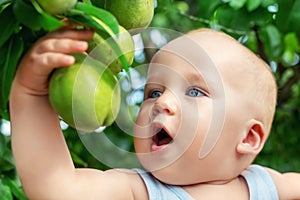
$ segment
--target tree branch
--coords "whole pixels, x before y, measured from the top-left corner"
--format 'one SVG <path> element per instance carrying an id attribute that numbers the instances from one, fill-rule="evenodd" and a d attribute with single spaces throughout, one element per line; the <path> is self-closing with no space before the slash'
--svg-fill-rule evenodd
<path id="1" fill-rule="evenodd" d="M 292 92 L 292 86 L 299 81 L 300 77 L 300 73 L 299 72 L 300 68 L 300 64 L 296 65 L 298 66 L 293 66 L 292 68 L 294 72 L 294 74 L 283 86 L 278 89 L 278 105 L 282 105 L 284 103 L 288 100 L 289 100 Z"/>
<path id="2" fill-rule="evenodd" d="M 268 63 L 271 61 L 269 59 L 265 52 L 264 48 L 264 44 L 260 38 L 259 36 L 258 29 L 258 28 L 259 27 L 255 26 L 254 25 L 253 30 L 255 34 L 258 47 L 258 53 L 263 60 Z"/>

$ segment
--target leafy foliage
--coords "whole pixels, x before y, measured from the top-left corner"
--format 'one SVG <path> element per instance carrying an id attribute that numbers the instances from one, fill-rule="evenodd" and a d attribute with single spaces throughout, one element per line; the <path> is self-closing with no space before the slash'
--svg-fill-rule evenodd
<path id="1" fill-rule="evenodd" d="M 208 1 L 202 0 L 157 0 L 157 5 L 151 26 L 171 29 L 184 33 L 200 27 L 209 27 L 227 32 L 256 53 L 269 64 L 275 74 L 278 85 L 278 99 L 277 110 L 270 136 L 262 152 L 254 162 L 272 167 L 280 171 L 299 171 L 300 165 L 299 155 L 300 151 L 299 140 L 300 124 L 300 64 L 299 60 L 300 46 L 300 0 L 212 0 Z M 0 2 L 0 26 L 2 27 L 0 35 L 0 102 L 1 118 L 9 119 L 7 107 L 10 83 L 13 77 L 18 60 L 34 41 L 47 31 L 55 29 L 60 26 L 60 22 L 51 16 L 32 10 L 30 17 L 34 16 L 40 22 L 36 23 L 25 21 L 30 16 L 25 16 L 26 12 L 19 12 L 21 3 L 25 4 L 25 9 L 32 9 L 28 1 L 15 0 L 17 1 L 5 0 Z M 10 138 L 0 133 L 0 195 L 2 199 L 26 199 L 16 173 L 10 148 Z M 74 161 L 77 167 L 92 167 L 102 169 L 110 168 L 94 158 L 86 148 L 75 130 L 67 128 L 64 133 Z M 128 151 L 133 151 L 132 137 L 129 129 L 121 130 L 117 123 L 106 130 L 106 135 L 117 145 Z M 136 59 L 134 67 L 148 62 L 153 52 L 144 51 L 145 60 Z M 140 102 L 135 102 L 137 104 L 129 106 L 133 121 Z M 144 35 L 144 44 L 156 44 L 151 38 Z M 73 12 L 75 20 L 83 21 L 87 19 Z M 105 7 L 105 1 L 94 1 L 101 7 Z M 145 72 L 136 68 L 143 77 Z M 106 27 L 97 27 L 102 32 Z M 128 91 L 126 98 L 132 94 Z M 20 4 L 13 5 L 12 1 Z M 18 14 L 14 15 L 17 10 Z M 27 41 L 26 45 L 23 41 Z"/>

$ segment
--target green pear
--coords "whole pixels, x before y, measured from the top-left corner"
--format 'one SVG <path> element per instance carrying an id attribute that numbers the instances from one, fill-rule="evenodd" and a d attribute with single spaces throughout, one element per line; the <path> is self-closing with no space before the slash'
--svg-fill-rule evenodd
<path id="1" fill-rule="evenodd" d="M 64 13 L 66 11 L 74 6 L 77 2 L 77 0 L 37 0 L 37 1 L 39 4 L 44 10 L 46 12 L 53 15 L 60 14 Z"/>
<path id="2" fill-rule="evenodd" d="M 52 106 L 57 113 L 66 123 L 80 131 L 87 132 L 91 132 L 102 126 L 108 126 L 113 123 L 119 110 L 120 104 L 120 89 L 118 81 L 111 71 L 102 63 L 84 54 L 73 54 L 77 61 L 72 66 L 68 67 L 59 68 L 55 70 L 51 77 L 49 87 L 49 99 Z"/>
<path id="3" fill-rule="evenodd" d="M 111 71 L 115 74 L 119 73 L 122 69 L 123 67 L 119 59 L 120 54 L 118 56 L 114 51 L 111 46 L 111 42 L 112 43 L 114 39 L 119 46 L 122 54 L 124 54 L 128 64 L 130 65 L 133 63 L 134 55 L 134 45 L 133 40 L 131 36 L 128 31 L 121 26 L 119 26 L 119 34 L 116 35 L 112 38 L 107 39 L 105 40 L 102 36 L 96 33 L 95 33 L 92 39 L 88 41 L 89 45 L 88 51 L 90 56 L 100 61 L 109 67 Z"/>
<path id="4" fill-rule="evenodd" d="M 154 0 L 107 0 L 106 3 L 106 9 L 112 13 L 117 19 L 120 25 L 122 26 L 129 31 L 132 35 L 136 34 L 140 32 L 149 25 L 153 17 L 154 13 Z"/>

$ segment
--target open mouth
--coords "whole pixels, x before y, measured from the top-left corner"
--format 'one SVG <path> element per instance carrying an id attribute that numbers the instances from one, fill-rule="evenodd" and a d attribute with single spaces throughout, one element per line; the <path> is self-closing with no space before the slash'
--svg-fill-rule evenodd
<path id="1" fill-rule="evenodd" d="M 152 139 L 153 143 L 157 146 L 161 146 L 169 144 L 173 141 L 173 139 L 164 128 L 160 128 L 155 135 L 153 135 Z"/>

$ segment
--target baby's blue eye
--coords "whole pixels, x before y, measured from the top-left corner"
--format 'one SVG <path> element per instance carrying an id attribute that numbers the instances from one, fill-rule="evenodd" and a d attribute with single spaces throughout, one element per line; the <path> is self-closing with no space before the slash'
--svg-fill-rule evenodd
<path id="1" fill-rule="evenodd" d="M 196 88 L 190 88 L 189 90 L 188 88 L 187 95 L 193 97 L 197 97 L 204 96 L 204 93 L 200 90 Z"/>
<path id="2" fill-rule="evenodd" d="M 154 90 L 156 91 L 151 91 L 148 96 L 150 98 L 157 98 L 161 96 L 162 94 L 162 92 L 160 91 Z"/>

